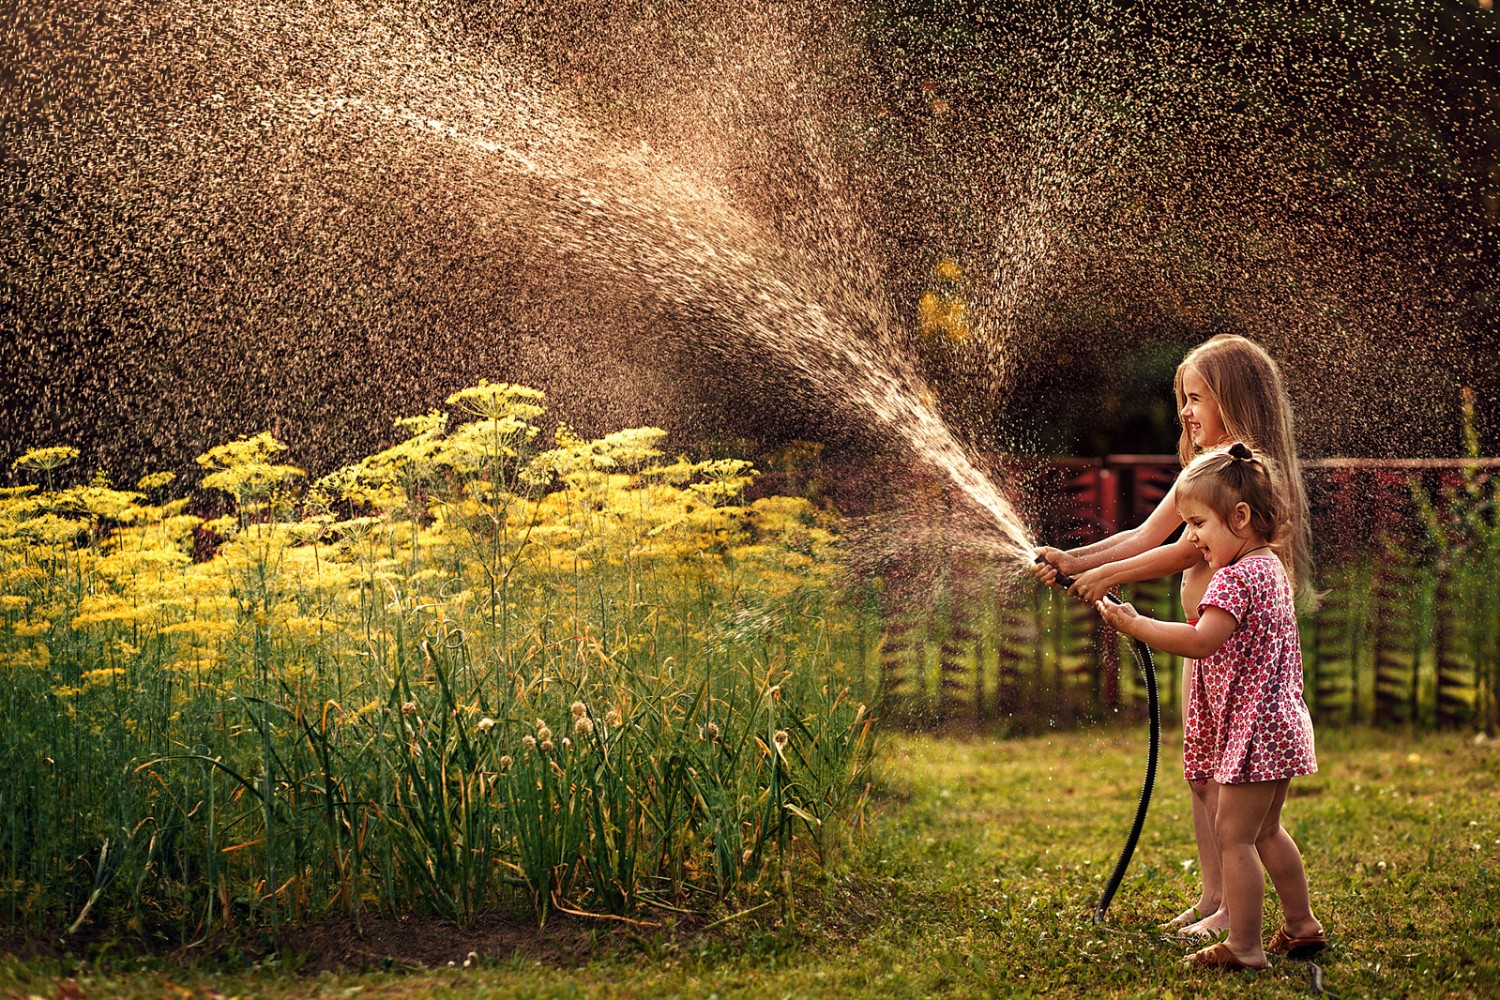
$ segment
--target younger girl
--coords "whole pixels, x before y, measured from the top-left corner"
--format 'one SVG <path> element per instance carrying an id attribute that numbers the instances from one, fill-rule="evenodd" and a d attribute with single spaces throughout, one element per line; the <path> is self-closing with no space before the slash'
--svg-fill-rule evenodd
<path id="1" fill-rule="evenodd" d="M 1264 969 L 1267 951 L 1307 953 L 1322 949 L 1327 940 L 1310 907 L 1308 884 L 1299 851 L 1279 821 L 1290 778 L 1316 772 L 1311 719 L 1302 698 L 1303 680 L 1292 580 L 1285 567 L 1289 520 L 1275 473 L 1241 442 L 1224 451 L 1209 452 L 1193 462 L 1176 483 L 1177 503 L 1188 541 L 1201 553 L 1214 574 L 1199 604 L 1197 624 L 1163 622 L 1139 615 L 1132 606 L 1098 601 L 1096 607 L 1110 626 L 1167 652 L 1198 660 L 1185 715 L 1184 771 L 1189 781 L 1208 777 L 1220 785 L 1215 822 L 1226 905 L 1233 918 L 1227 940 L 1190 955 L 1189 965 L 1230 969 Z M 1269 874 L 1283 905 L 1284 924 L 1267 947 L 1262 949 L 1263 872 Z"/>
<path id="2" fill-rule="evenodd" d="M 1244 440 L 1274 461 L 1279 487 L 1288 499 L 1287 564 L 1305 596 L 1310 591 L 1311 567 L 1307 508 L 1295 443 L 1291 408 L 1277 364 L 1260 346 L 1242 336 L 1218 335 L 1190 350 L 1176 371 L 1174 387 L 1182 431 L 1177 451 L 1184 466 L 1204 449 Z M 1058 569 L 1076 578 L 1071 593 L 1092 603 L 1118 585 L 1182 573 L 1181 600 L 1184 609 L 1196 608 L 1212 573 L 1198 550 L 1184 538 L 1162 545 L 1180 525 L 1175 485 L 1142 525 L 1070 552 L 1047 548 L 1039 550 L 1048 560 L 1033 567 L 1033 573 L 1050 585 Z M 1213 831 L 1218 787 L 1213 780 L 1190 782 L 1192 818 L 1203 884 L 1196 902 L 1162 926 L 1190 935 L 1216 933 L 1229 927 L 1229 912 L 1222 904 L 1222 883 Z M 1187 663 L 1183 672 L 1184 700 L 1193 680 L 1193 664 Z"/>

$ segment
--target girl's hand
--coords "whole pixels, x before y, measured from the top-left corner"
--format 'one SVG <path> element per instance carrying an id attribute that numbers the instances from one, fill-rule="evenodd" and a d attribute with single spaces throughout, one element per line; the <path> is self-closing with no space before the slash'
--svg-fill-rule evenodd
<path id="1" fill-rule="evenodd" d="M 1133 627 L 1140 618 L 1135 608 L 1129 603 L 1116 604 L 1105 600 L 1096 600 L 1095 605 L 1096 609 L 1107 624 L 1121 633 L 1134 637 Z"/>
<path id="2" fill-rule="evenodd" d="M 1041 557 L 1046 561 L 1040 562 L 1033 562 L 1029 569 L 1032 575 L 1050 587 L 1055 581 L 1059 571 L 1072 576 L 1078 561 L 1063 550 L 1044 546 L 1035 550 L 1034 557 Z"/>
<path id="3" fill-rule="evenodd" d="M 1034 558 L 1040 558 L 1045 561 L 1033 561 L 1027 569 L 1034 577 L 1047 586 L 1051 586 L 1055 583 L 1058 572 L 1058 560 L 1062 555 L 1061 551 L 1050 547 L 1040 547 L 1034 554 Z"/>
<path id="4" fill-rule="evenodd" d="M 1088 570 L 1076 575 L 1074 585 L 1068 592 L 1084 601 L 1092 603 L 1102 600 L 1114 584 L 1109 578 L 1108 565 Z"/>

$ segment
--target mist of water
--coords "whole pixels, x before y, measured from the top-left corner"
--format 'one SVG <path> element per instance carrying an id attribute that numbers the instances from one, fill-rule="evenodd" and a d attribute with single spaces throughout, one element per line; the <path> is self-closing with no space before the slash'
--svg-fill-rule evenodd
<path id="1" fill-rule="evenodd" d="M 852 17 L 768 2 L 661 9 L 653 5 L 562 3 L 537 13 L 506 5 L 337 1 L 319 5 L 111 1 L 85 12 L 57 2 L 26 3 L 4 28 L 11 82 L 0 96 L 6 201 L 3 295 L 6 434 L 87 435 L 101 412 L 127 454 L 193 450 L 271 424 L 289 439 L 372 440 L 396 413 L 421 411 L 473 378 L 544 379 L 558 397 L 616 399 L 614 419 L 669 419 L 731 378 L 755 379 L 758 406 L 828 412 L 908 449 L 984 512 L 1000 559 L 1021 560 L 1030 547 L 1020 518 L 965 443 L 979 435 L 1024 440 L 1026 427 L 986 428 L 916 355 L 911 309 L 937 247 L 962 259 L 968 272 L 971 338 L 953 349 L 949 375 L 1000 397 L 1011 379 L 1082 349 L 1106 353 L 1119 325 L 1227 324 L 1262 339 L 1287 368 L 1303 426 L 1326 451 L 1372 422 L 1419 424 L 1382 406 L 1381 380 L 1403 379 L 1401 399 L 1444 390 L 1451 339 L 1430 265 L 1400 258 L 1378 224 L 1408 193 L 1341 176 L 1319 181 L 1298 158 L 1329 140 L 1317 105 L 1344 87 L 1346 71 L 1288 45 L 1251 59 L 1233 37 L 1251 27 L 1037 14 L 1038 28 L 996 25 L 984 79 L 926 79 L 894 54 L 878 79 Z M 1293 77 L 1305 81 L 1306 122 L 1268 119 L 1243 97 Z M 985 36 L 986 26 L 955 16 L 926 30 Z M 1090 344 L 1056 342 L 1059 318 L 1093 333 Z M 926 121 L 917 142 L 894 121 Z"/>

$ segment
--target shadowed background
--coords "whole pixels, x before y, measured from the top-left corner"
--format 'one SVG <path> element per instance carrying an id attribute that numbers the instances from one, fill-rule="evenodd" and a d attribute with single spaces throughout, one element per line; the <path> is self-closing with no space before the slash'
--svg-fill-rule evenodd
<path id="1" fill-rule="evenodd" d="M 1485 449 L 1496 450 L 1495 265 L 1500 202 L 1495 76 L 1498 22 L 1487 4 L 1279 5 L 1221 11 L 1169 4 L 1035 5 L 867 4 L 845 13 L 768 4 L 554 4 L 541 13 L 502 3 L 115 3 L 20 3 L 0 25 L 0 268 L 0 448 L 6 461 L 29 445 L 70 443 L 127 480 L 149 467 L 179 467 L 221 440 L 271 427 L 311 471 L 352 459 L 389 438 L 393 417 L 426 410 L 483 376 L 547 389 L 553 414 L 591 432 L 650 422 L 688 442 L 744 438 L 757 447 L 811 437 L 853 454 L 890 445 L 822 355 L 772 323 L 750 336 L 745 304 L 771 301 L 773 317 L 830 316 L 829 357 L 846 348 L 892 360 L 970 444 L 987 451 L 1163 451 L 1173 447 L 1170 375 L 1186 346 L 1224 330 L 1259 338 L 1286 367 L 1307 454 L 1454 454 L 1460 385 L 1477 387 Z M 749 264 L 679 281 L 703 247 L 743 253 Z M 631 246 L 659 240 L 663 219 L 692 236 L 663 257 Z M 580 190 L 603 195 L 599 218 L 579 214 Z"/>

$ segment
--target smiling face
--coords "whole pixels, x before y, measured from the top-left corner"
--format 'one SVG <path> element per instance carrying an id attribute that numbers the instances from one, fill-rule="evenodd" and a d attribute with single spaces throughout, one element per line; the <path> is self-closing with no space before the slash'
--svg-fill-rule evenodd
<path id="1" fill-rule="evenodd" d="M 1216 571 L 1230 564 L 1242 553 L 1264 544 L 1263 540 L 1254 538 L 1248 530 L 1250 515 L 1249 506 L 1241 501 L 1230 513 L 1234 524 L 1226 523 L 1221 516 L 1204 502 L 1190 497 L 1183 497 L 1178 504 L 1178 511 L 1186 526 L 1185 532 L 1187 539 L 1201 551 L 1212 569 Z"/>
<path id="2" fill-rule="evenodd" d="M 1227 436 L 1218 403 L 1206 383 L 1196 369 L 1190 367 L 1183 370 L 1181 382 L 1183 401 L 1180 415 L 1195 447 L 1200 450 L 1212 447 L 1226 442 Z"/>

